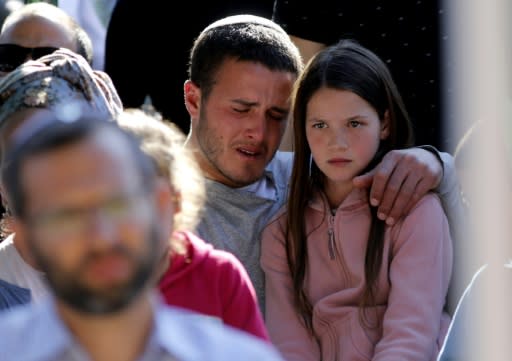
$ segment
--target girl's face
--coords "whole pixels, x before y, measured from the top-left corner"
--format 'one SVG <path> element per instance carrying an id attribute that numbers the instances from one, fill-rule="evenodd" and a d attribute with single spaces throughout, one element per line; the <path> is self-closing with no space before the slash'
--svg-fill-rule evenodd
<path id="1" fill-rule="evenodd" d="M 351 190 L 352 184 L 352 179 L 359 174 L 366 167 L 376 154 L 380 141 L 388 136 L 389 132 L 387 112 L 384 120 L 380 120 L 375 109 L 361 97 L 350 91 L 323 87 L 314 93 L 307 106 L 306 117 L 306 136 L 315 162 L 319 168 L 325 175 L 328 188 L 344 186 Z"/>

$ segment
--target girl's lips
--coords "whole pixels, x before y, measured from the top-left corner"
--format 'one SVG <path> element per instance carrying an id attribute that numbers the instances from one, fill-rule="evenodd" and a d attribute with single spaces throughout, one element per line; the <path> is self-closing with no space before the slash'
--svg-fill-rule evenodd
<path id="1" fill-rule="evenodd" d="M 351 162 L 351 160 L 343 158 L 333 158 L 335 159 L 331 159 L 327 162 L 332 164 L 335 163 L 333 164 L 342 163 L 347 163 Z"/>

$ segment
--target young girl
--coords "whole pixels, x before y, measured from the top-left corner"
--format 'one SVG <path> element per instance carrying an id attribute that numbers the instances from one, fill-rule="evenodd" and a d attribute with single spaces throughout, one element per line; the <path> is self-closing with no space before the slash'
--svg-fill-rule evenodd
<path id="1" fill-rule="evenodd" d="M 447 220 L 437 195 L 427 193 L 406 216 L 390 227 L 377 218 L 375 208 L 371 207 L 365 190 L 354 188 L 351 180 L 375 164 L 389 150 L 409 147 L 412 143 L 412 127 L 399 94 L 386 66 L 377 56 L 353 41 L 345 40 L 322 51 L 309 62 L 298 82 L 294 97 L 294 133 L 295 155 L 288 204 L 263 231 L 261 264 L 266 276 L 266 323 L 272 340 L 287 360 L 321 361 L 390 360 L 435 360 L 449 323 L 449 316 L 443 311 L 452 265 L 452 247 Z"/>

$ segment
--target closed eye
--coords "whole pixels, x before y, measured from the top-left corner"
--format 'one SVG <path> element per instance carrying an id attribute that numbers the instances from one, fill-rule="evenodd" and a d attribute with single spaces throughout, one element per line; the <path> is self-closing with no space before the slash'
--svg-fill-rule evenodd
<path id="1" fill-rule="evenodd" d="M 267 116 L 271 119 L 280 122 L 286 121 L 288 118 L 287 114 L 283 114 L 281 113 L 275 114 L 271 113 Z"/>

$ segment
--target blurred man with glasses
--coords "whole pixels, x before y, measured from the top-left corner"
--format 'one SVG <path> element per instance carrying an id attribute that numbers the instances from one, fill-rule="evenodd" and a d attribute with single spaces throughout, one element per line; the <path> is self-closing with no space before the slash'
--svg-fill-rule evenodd
<path id="1" fill-rule="evenodd" d="M 152 160 L 143 153 L 137 140 L 104 118 L 87 115 L 72 121 L 61 121 L 49 118 L 44 122 L 30 121 L 20 127 L 6 155 L 2 178 L 12 205 L 15 231 L 46 275 L 52 294 L 40 304 L 20 306 L 15 310 L 0 315 L 0 360 L 62 361 L 67 360 L 135 360 L 144 361 L 177 360 L 235 360 L 243 353 L 244 360 L 281 360 L 276 350 L 269 344 L 255 337 L 181 309 L 164 306 L 156 292 L 155 276 L 159 271 L 161 256 L 169 245 L 170 221 L 175 210 L 172 202 L 173 190 L 157 176 Z"/>

